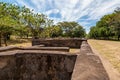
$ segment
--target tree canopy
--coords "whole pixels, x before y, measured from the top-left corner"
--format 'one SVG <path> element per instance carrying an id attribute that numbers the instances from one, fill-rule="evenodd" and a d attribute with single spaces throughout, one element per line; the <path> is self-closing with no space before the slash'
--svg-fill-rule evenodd
<path id="1" fill-rule="evenodd" d="M 44 37 L 42 38 L 51 37 L 84 37 L 85 35 L 85 31 L 82 26 L 81 26 L 76 22 L 57 22 L 59 23 L 55 25 L 53 20 L 49 19 L 46 15 L 40 13 L 36 13 L 32 10 L 29 10 L 31 9 L 24 7 L 26 6 L 20 7 L 19 6 L 12 4 L 0 2 L 0 47 L 1 45 L 1 41 L 3 40 L 7 46 L 6 42 L 9 38 L 10 40 L 10 35 L 20 36 L 19 37 L 21 38 L 31 36 L 29 37 L 36 38 L 40 38 Z"/>
<path id="2" fill-rule="evenodd" d="M 62 36 L 67 37 L 85 37 L 85 33 L 86 35 L 85 30 L 81 25 L 80 25 L 76 22 L 60 22 L 59 21 L 58 26 L 61 27 L 62 31 L 63 31 Z"/>
<path id="3" fill-rule="evenodd" d="M 101 39 L 111 39 L 115 38 L 116 40 L 116 36 L 119 41 L 120 35 L 120 8 L 118 8 L 111 14 L 109 14 L 104 16 L 100 19 L 101 20 L 97 22 L 96 25 L 97 26 L 95 26 L 90 29 L 89 36 L 90 38 Z"/>

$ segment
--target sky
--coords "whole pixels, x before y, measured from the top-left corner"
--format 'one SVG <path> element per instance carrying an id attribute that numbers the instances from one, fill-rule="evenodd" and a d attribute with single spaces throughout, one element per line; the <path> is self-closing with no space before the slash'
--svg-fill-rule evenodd
<path id="1" fill-rule="evenodd" d="M 15 4 L 19 6 L 25 6 L 31 9 L 31 10 L 33 9 L 35 13 L 42 13 L 46 15 L 51 19 L 53 19 L 55 23 L 63 21 L 75 21 L 77 22 L 86 29 L 87 33 L 89 32 L 90 28 L 90 27 L 95 26 L 97 21 L 99 21 L 101 17 L 107 14 L 109 14 L 113 12 L 117 7 L 120 7 L 120 0 L 0 0 L 0 2 L 5 2 Z"/>

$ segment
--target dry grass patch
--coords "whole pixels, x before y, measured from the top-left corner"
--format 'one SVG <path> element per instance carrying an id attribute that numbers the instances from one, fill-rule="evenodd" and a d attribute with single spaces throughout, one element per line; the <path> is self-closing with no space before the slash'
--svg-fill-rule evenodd
<path id="1" fill-rule="evenodd" d="M 23 47 L 27 47 L 32 46 L 31 43 L 31 39 L 13 39 L 7 42 L 8 46 L 14 46 Z"/>
<path id="2" fill-rule="evenodd" d="M 72 53 L 76 53 L 80 52 L 80 49 L 72 48 L 70 48 L 69 52 Z"/>
<path id="3" fill-rule="evenodd" d="M 89 44 L 95 49 L 104 57 L 109 60 L 109 61 L 113 66 L 113 67 L 119 71 L 120 74 L 120 41 L 115 41 L 101 40 L 88 40 Z"/>

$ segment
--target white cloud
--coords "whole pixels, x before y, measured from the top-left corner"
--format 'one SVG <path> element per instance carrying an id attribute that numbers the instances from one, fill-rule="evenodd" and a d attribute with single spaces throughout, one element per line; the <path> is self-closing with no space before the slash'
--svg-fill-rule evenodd
<path id="1" fill-rule="evenodd" d="M 21 0 L 16 0 L 16 2 L 23 6 L 24 6 L 31 9 L 31 10 L 35 8 L 31 6 L 29 6 L 31 5 L 27 3 L 27 2 L 23 0 L 19 1 Z"/>
<path id="2" fill-rule="evenodd" d="M 49 14 L 53 13 L 57 13 L 61 14 L 61 17 L 59 18 L 51 18 L 55 20 L 55 22 L 62 21 L 80 21 L 78 20 L 83 19 L 84 16 L 87 16 L 86 20 L 84 20 L 80 22 L 79 23 L 86 27 L 86 28 L 91 25 L 90 19 L 91 21 L 95 20 L 95 21 L 100 19 L 103 15 L 113 12 L 116 7 L 120 7 L 120 0 L 17 0 L 17 2 L 28 7 L 29 8 L 33 9 L 33 7 L 36 12 L 37 12 L 41 11 L 40 12 L 44 13 L 49 16 Z M 30 3 L 26 1 L 31 1 L 31 3 L 33 3 L 34 6 L 31 6 L 31 4 L 29 4 Z"/>
<path id="3" fill-rule="evenodd" d="M 100 5 L 95 8 L 94 7 L 90 9 L 93 9 L 89 15 L 87 16 L 91 17 L 89 19 L 95 20 L 100 18 L 104 15 L 110 13 L 114 11 L 116 7 L 120 6 L 120 0 L 107 0 L 106 2 L 102 3 L 103 2 L 96 4 L 98 5 Z"/>
<path id="4" fill-rule="evenodd" d="M 61 12 L 57 9 L 53 9 L 51 10 L 45 11 L 45 14 L 50 15 L 52 13 L 57 13 Z"/>

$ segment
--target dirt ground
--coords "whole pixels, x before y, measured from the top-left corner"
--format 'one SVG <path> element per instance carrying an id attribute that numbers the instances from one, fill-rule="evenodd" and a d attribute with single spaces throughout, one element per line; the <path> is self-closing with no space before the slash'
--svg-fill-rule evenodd
<path id="1" fill-rule="evenodd" d="M 110 78 L 110 80 L 120 80 L 120 42 L 115 41 L 111 41 L 99 40 L 88 40 L 88 42 L 92 48 L 94 52 L 95 53 L 99 56 L 102 61 L 105 68 Z"/>
<path id="2" fill-rule="evenodd" d="M 80 49 L 72 48 L 70 48 L 69 52 L 74 54 L 75 53 L 79 53 L 80 51 Z"/>
<path id="3" fill-rule="evenodd" d="M 8 46 L 12 46 L 23 47 L 28 47 L 32 46 L 31 40 L 29 39 L 13 39 L 15 40 L 11 40 L 7 42 Z"/>

